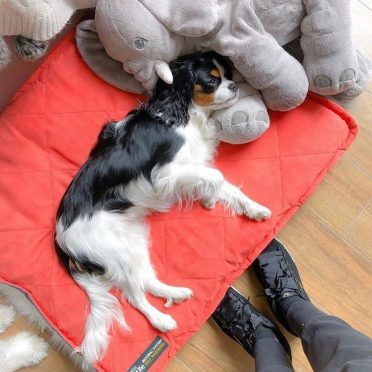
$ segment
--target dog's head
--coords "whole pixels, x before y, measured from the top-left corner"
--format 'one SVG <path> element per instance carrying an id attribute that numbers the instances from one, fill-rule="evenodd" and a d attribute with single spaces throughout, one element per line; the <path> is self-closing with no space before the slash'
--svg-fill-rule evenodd
<path id="1" fill-rule="evenodd" d="M 228 59 L 213 52 L 209 52 L 196 57 L 192 63 L 194 64 L 194 80 L 192 101 L 199 106 L 205 107 L 212 110 L 216 110 L 231 106 L 232 104 L 236 102 L 238 95 L 238 87 L 232 80 L 232 67 L 231 63 Z"/>
<path id="2" fill-rule="evenodd" d="M 167 84 L 159 80 L 149 101 L 148 108 L 152 116 L 163 120 L 167 123 L 174 125 L 185 125 L 189 119 L 189 109 L 192 103 L 210 110 L 218 110 L 230 106 L 235 103 L 238 97 L 238 87 L 232 80 L 232 74 L 233 70 L 232 63 L 226 58 L 214 52 L 208 52 L 204 53 L 197 53 L 184 56 L 170 63 L 170 68 L 173 75 L 173 80 L 172 84 Z"/>

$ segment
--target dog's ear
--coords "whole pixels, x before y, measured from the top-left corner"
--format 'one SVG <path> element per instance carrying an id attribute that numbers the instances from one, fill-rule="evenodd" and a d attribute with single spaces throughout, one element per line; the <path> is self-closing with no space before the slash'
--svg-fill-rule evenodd
<path id="1" fill-rule="evenodd" d="M 226 78 L 231 80 L 233 77 L 234 66 L 231 60 L 227 57 L 217 54 L 217 58 L 216 59 L 218 63 L 220 63 L 225 70 L 225 76 Z"/>
<path id="2" fill-rule="evenodd" d="M 195 65 L 194 61 L 191 59 L 184 59 L 180 58 L 169 65 L 173 75 L 173 84 L 168 84 L 163 81 L 159 80 L 149 100 L 149 103 L 147 109 L 151 116 L 159 119 L 170 125 L 186 125 L 190 117 L 188 113 L 192 102 L 194 86 L 196 78 Z"/>
<path id="3" fill-rule="evenodd" d="M 225 72 L 225 77 L 231 80 L 233 75 L 234 66 L 231 60 L 227 57 L 217 53 L 218 52 L 210 51 L 206 53 L 204 53 L 205 57 L 216 61 L 224 68 Z"/>

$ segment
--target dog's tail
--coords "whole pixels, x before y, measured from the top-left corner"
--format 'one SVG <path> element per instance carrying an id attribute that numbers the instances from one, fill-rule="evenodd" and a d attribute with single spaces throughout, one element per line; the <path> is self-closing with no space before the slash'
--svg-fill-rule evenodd
<path id="1" fill-rule="evenodd" d="M 118 322 L 122 328 L 129 331 L 129 328 L 125 320 L 118 301 L 110 292 L 112 285 L 100 275 L 84 273 L 75 273 L 71 273 L 75 280 L 86 292 L 88 296 L 90 304 L 90 309 L 85 329 L 85 336 L 79 351 L 81 351 L 85 359 L 89 364 L 93 364 L 100 360 L 107 348 L 109 341 L 109 332 L 114 320 Z"/>

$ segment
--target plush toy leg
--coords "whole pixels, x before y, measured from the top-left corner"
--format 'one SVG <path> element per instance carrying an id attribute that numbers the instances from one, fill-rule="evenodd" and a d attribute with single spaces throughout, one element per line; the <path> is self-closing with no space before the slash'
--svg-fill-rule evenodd
<path id="1" fill-rule="evenodd" d="M 110 84 L 122 90 L 134 93 L 143 93 L 144 89 L 140 83 L 131 75 L 124 71 L 122 63 L 111 58 L 106 52 L 100 40 L 96 31 L 94 20 L 86 20 L 79 24 L 76 29 L 76 41 L 78 49 L 82 57 L 89 67 L 101 78 Z"/>
<path id="2" fill-rule="evenodd" d="M 6 67 L 6 66 L 10 61 L 10 52 L 3 38 L 0 37 L 0 70 L 1 70 Z"/>
<path id="3" fill-rule="evenodd" d="M 357 51 L 357 56 L 358 60 L 359 70 L 358 76 L 356 82 L 353 86 L 341 93 L 334 96 L 339 100 L 350 100 L 354 98 L 363 92 L 366 88 L 372 77 L 372 61 L 365 54 L 358 50 Z"/>
<path id="4" fill-rule="evenodd" d="M 239 144 L 251 142 L 260 137 L 269 127 L 269 118 L 266 107 L 259 92 L 247 83 L 239 83 L 239 99 L 233 106 L 222 110 L 216 111 L 213 116 L 218 132 L 218 137 L 221 141 L 233 144 Z"/>
<path id="5" fill-rule="evenodd" d="M 358 77 L 359 69 L 356 51 L 351 38 L 351 23 L 350 0 L 304 0 L 307 14 L 302 23 L 302 34 L 301 44 L 304 54 L 304 67 L 310 83 L 310 89 L 317 93 L 325 95 L 334 95 L 344 91 L 354 85 Z"/>
<path id="6" fill-rule="evenodd" d="M 41 58 L 45 55 L 48 45 L 48 41 L 38 41 L 21 36 L 17 36 L 15 44 L 16 52 L 22 59 L 30 61 Z"/>
<path id="7" fill-rule="evenodd" d="M 214 50 L 223 55 L 230 57 L 237 69 L 253 87 L 260 90 L 267 107 L 271 109 L 283 111 L 289 110 L 301 104 L 306 97 L 308 90 L 308 80 L 302 65 L 285 51 L 271 35 L 265 31 L 255 12 L 254 6 L 251 0 L 231 1 L 222 2 L 224 8 L 221 12 L 221 17 L 225 17 L 211 46 Z"/>

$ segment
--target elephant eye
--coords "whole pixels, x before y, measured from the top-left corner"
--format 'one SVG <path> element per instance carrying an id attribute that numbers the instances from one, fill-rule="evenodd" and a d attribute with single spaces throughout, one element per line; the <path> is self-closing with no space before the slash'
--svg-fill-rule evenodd
<path id="1" fill-rule="evenodd" d="M 148 42 L 149 41 L 145 39 L 140 37 L 136 37 L 133 43 L 134 48 L 138 50 L 144 49 L 146 45 Z"/>

